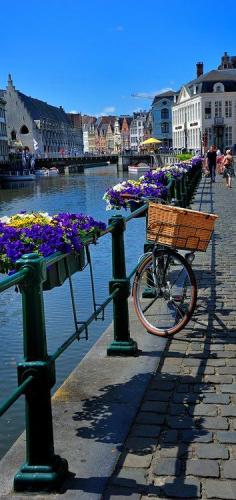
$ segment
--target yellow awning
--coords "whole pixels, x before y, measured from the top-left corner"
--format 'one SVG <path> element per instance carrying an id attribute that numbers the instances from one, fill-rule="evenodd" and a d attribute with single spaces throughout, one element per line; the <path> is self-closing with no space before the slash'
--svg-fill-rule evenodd
<path id="1" fill-rule="evenodd" d="M 141 143 L 141 145 L 156 144 L 158 144 L 162 142 L 162 141 L 155 138 L 150 138 L 148 139 L 147 139 Z"/>

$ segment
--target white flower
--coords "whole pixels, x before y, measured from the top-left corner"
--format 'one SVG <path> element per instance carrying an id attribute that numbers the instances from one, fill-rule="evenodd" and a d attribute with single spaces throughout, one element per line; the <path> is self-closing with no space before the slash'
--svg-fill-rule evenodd
<path id="1" fill-rule="evenodd" d="M 29 214 L 23 213 L 18 213 L 13 216 L 16 217 L 23 218 L 28 217 Z"/>
<path id="2" fill-rule="evenodd" d="M 49 214 L 46 212 L 39 212 L 39 216 L 40 215 L 44 217 L 49 217 Z"/>
<path id="3" fill-rule="evenodd" d="M 114 191 L 119 192 L 123 191 L 124 187 L 124 184 L 122 183 L 118 183 L 120 184 L 115 185 L 113 188 Z"/>
<path id="4" fill-rule="evenodd" d="M 10 220 L 10 217 L 6 216 L 4 216 L 0 218 L 0 222 L 5 223 L 6 223 L 6 224 L 10 222 L 11 218 Z"/>

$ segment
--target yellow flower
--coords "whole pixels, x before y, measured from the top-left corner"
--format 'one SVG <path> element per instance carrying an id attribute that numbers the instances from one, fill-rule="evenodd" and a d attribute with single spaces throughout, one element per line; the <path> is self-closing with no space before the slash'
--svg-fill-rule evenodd
<path id="1" fill-rule="evenodd" d="M 11 216 L 9 221 L 7 224 L 8 226 L 13 227 L 19 228 L 24 227 L 29 227 L 33 225 L 33 224 L 46 225 L 52 225 L 52 217 L 48 216 L 47 214 L 39 213 L 33 213 L 29 214 L 18 214 Z"/>

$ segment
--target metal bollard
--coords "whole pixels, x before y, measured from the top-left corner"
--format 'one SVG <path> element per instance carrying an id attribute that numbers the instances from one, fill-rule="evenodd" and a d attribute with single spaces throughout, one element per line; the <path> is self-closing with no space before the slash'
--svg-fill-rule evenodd
<path id="1" fill-rule="evenodd" d="M 68 466 L 67 461 L 54 453 L 53 431 L 50 390 L 55 383 L 55 367 L 47 353 L 46 333 L 44 311 L 42 284 L 46 277 L 46 268 L 44 258 L 34 254 L 26 254 L 16 263 L 19 269 L 26 267 L 30 269 L 31 273 L 21 286 L 23 314 L 24 354 L 24 361 L 18 364 L 18 384 L 22 383 L 27 376 L 34 375 L 34 381 L 30 387 L 25 390 L 26 406 L 26 462 L 15 475 L 14 486 L 15 491 L 56 491 L 68 473 Z"/>
<path id="2" fill-rule="evenodd" d="M 114 339 L 107 349 L 107 355 L 135 355 L 138 350 L 137 344 L 134 340 L 130 338 L 129 319 L 128 302 L 128 298 L 130 294 L 130 281 L 126 276 L 125 254 L 124 243 L 125 219 L 120 215 L 116 215 L 109 220 L 109 224 L 114 224 L 114 229 L 112 232 L 112 260 L 113 278 L 109 284 L 109 289 L 111 293 L 118 289 L 120 291 L 113 297 L 113 310 L 114 332 Z"/>

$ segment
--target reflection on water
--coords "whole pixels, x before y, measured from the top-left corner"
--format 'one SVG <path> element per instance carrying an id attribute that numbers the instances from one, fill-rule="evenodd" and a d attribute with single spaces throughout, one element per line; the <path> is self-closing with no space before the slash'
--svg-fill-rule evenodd
<path id="1" fill-rule="evenodd" d="M 106 189 L 119 181 L 116 172 L 113 166 L 85 170 L 85 174 L 65 176 L 41 178 L 18 189 L 14 186 L 10 189 L 0 190 L 0 216 L 12 214 L 22 210 L 31 211 L 43 211 L 52 214 L 63 211 L 89 214 L 96 218 L 106 222 L 115 212 L 106 212 L 102 197 Z M 0 294 L 0 320 L 1 334 L 0 375 L 0 403 L 17 386 L 16 365 L 22 359 L 23 351 L 21 305 L 21 295 L 10 289 Z M 63 286 L 44 293 L 48 350 L 51 354 L 74 330 L 72 311 L 71 307 L 68 282 L 65 282 Z M 89 328 L 89 341 L 76 342 L 59 358 L 56 364 L 57 378 L 57 387 L 65 378 L 82 358 L 112 320 L 112 305 L 106 311 L 106 322 L 96 321 Z M 111 278 L 111 237 L 107 235 L 100 239 L 96 246 L 91 246 L 96 290 L 97 290 L 97 302 L 101 303 L 108 295 L 108 282 Z M 22 397 L 0 420 L 0 455 L 3 455 L 15 439 L 24 426 L 24 402 Z M 143 249 L 144 233 L 144 219 L 137 219 L 128 224 L 125 236 L 127 272 L 132 270 Z M 79 321 L 87 319 L 92 310 L 92 302 L 88 271 L 87 267 L 82 273 L 76 273 L 73 278 Z"/>

